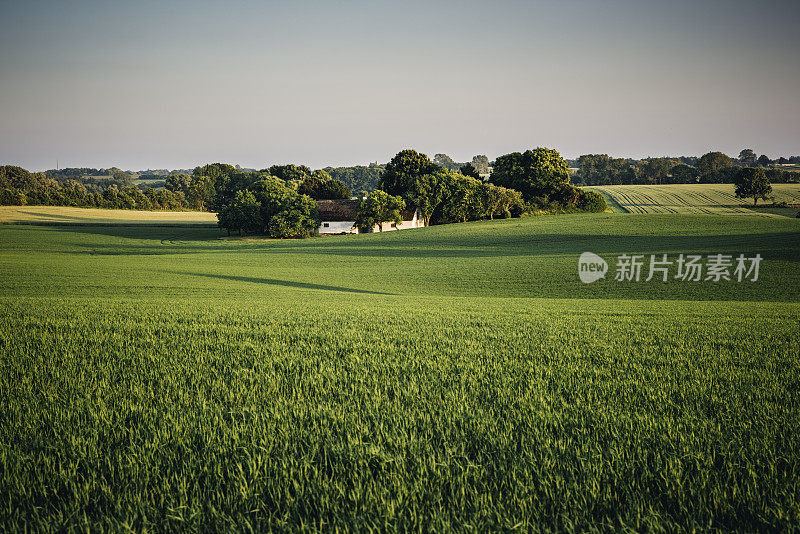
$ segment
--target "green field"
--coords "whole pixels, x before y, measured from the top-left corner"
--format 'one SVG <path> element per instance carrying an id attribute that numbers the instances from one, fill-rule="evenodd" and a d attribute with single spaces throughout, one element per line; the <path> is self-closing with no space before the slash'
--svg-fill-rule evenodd
<path id="1" fill-rule="evenodd" d="M 461 224 L 386 233 L 293 240 L 227 241 L 216 228 L 1 225 L 0 241 L 0 530 L 70 530 L 452 530 L 794 530 L 800 522 L 800 220 L 733 216 L 600 214 L 551 216 Z M 586 286 L 577 279 L 577 259 L 583 251 L 594 251 L 612 263 L 617 254 L 760 254 L 764 257 L 758 282 L 617 282 L 611 277 Z"/>
<path id="2" fill-rule="evenodd" d="M 21 224 L 55 226 L 98 226 L 107 225 L 120 226 L 124 225 L 137 226 L 217 226 L 217 218 L 215 213 L 192 211 L 151 211 L 85 208 L 54 206 L 0 206 L 0 224 Z"/>
<path id="3" fill-rule="evenodd" d="M 683 185 L 635 185 L 593 186 L 585 188 L 603 193 L 607 201 L 614 211 L 626 211 L 632 213 L 666 213 L 730 215 L 758 215 L 766 217 L 795 216 L 800 208 L 752 208 L 752 199 L 748 201 L 735 198 L 733 184 L 687 184 Z M 800 204 L 800 184 L 772 184 L 775 201 L 795 205 Z M 762 199 L 761 204 L 766 204 Z"/>

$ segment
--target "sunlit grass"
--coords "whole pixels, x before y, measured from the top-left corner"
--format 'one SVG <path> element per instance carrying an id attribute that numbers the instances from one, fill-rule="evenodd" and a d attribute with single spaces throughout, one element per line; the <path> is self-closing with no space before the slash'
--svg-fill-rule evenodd
<path id="1" fill-rule="evenodd" d="M 590 528 L 788 530 L 800 523 L 800 400 L 798 270 L 800 224 L 792 220 L 725 217 L 589 215 L 499 221 L 372 235 L 292 241 L 227 242 L 213 229 L 0 227 L 0 524 L 7 529 L 132 528 L 138 530 L 328 530 L 335 528 L 390 530 L 586 530 Z M 576 270 L 577 256 L 586 249 L 611 257 L 619 252 L 758 252 L 765 256 L 762 281 L 751 284 L 580 284 Z"/>

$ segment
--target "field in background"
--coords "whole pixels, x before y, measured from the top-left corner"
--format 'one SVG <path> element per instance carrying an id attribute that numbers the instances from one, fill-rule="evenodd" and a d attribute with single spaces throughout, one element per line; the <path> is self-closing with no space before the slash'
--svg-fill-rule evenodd
<path id="1" fill-rule="evenodd" d="M 155 226 L 217 226 L 216 214 L 207 212 L 196 212 L 116 210 L 51 206 L 0 206 L 0 224 L 65 225 L 132 225 Z"/>
<path id="2" fill-rule="evenodd" d="M 753 203 L 735 197 L 733 184 L 687 184 L 685 185 L 630 185 L 608 186 L 590 186 L 585 188 L 600 192 L 611 199 L 610 207 L 615 211 L 622 211 L 617 208 L 633 213 L 671 213 L 729 215 L 758 215 L 766 217 L 794 216 L 800 208 L 754 208 L 746 206 Z M 800 204 L 800 184 L 772 184 L 775 201 L 790 204 Z M 759 204 L 767 203 L 762 200 Z"/>
<path id="3" fill-rule="evenodd" d="M 736 216 L 599 214 L 552 216 L 451 225 L 398 232 L 298 240 L 226 241 L 217 228 L 0 226 L 0 496 L 0 529 L 222 530 L 340 529 L 413 530 L 690 530 L 695 529 L 788 530 L 800 523 L 800 322 L 800 221 Z M 577 279 L 577 257 L 588 250 L 609 260 L 622 253 L 762 254 L 759 282 L 615 282 L 612 277 L 586 286 Z"/>

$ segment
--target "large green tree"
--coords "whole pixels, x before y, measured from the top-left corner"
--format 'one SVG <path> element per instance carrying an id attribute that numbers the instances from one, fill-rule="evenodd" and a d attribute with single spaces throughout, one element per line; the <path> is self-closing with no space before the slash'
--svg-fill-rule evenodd
<path id="1" fill-rule="evenodd" d="M 441 170 L 441 167 L 432 162 L 426 155 L 410 149 L 406 149 L 400 152 L 387 164 L 382 177 L 382 189 L 391 195 L 405 195 L 406 192 L 414 189 L 418 180 L 423 176 L 433 174 Z"/>
<path id="2" fill-rule="evenodd" d="M 717 151 L 707 153 L 700 157 L 696 166 L 705 182 L 718 182 L 722 176 L 720 172 L 724 168 L 732 166 L 734 162 L 732 158 L 721 152 Z"/>
<path id="3" fill-rule="evenodd" d="M 459 170 L 460 165 L 456 162 L 449 156 L 443 153 L 435 154 L 433 161 L 438 165 L 449 170 Z"/>
<path id="4" fill-rule="evenodd" d="M 260 214 L 260 205 L 251 191 L 243 190 L 239 190 L 231 202 L 222 207 L 218 213 L 218 225 L 227 230 L 230 235 L 230 231 L 238 231 L 239 234 L 258 233 L 262 231 L 263 227 L 263 220 Z"/>
<path id="5" fill-rule="evenodd" d="M 304 165 L 287 164 L 285 165 L 274 165 L 265 170 L 271 175 L 288 182 L 293 181 L 301 182 L 308 176 L 313 174 L 310 168 Z"/>
<path id="6" fill-rule="evenodd" d="M 270 218 L 268 228 L 270 236 L 278 238 L 304 238 L 316 234 L 321 223 L 316 202 L 307 195 L 294 195 L 281 211 Z"/>
<path id="7" fill-rule="evenodd" d="M 749 149 L 744 149 L 740 151 L 739 158 L 739 162 L 745 165 L 753 165 L 756 161 L 756 155 L 753 150 L 748 148 Z"/>
<path id="8" fill-rule="evenodd" d="M 273 237 L 305 237 L 315 234 L 320 223 L 316 202 L 306 195 L 300 195 L 284 181 L 263 173 L 249 173 L 256 175 L 257 179 L 244 188 L 237 190 L 221 208 L 218 213 L 219 225 L 231 231 L 243 231 L 247 233 L 267 234 Z"/>
<path id="9" fill-rule="evenodd" d="M 486 155 L 477 155 L 472 158 L 471 164 L 479 174 L 489 174 L 489 163 L 488 159 Z"/>
<path id="10" fill-rule="evenodd" d="M 757 204 L 758 199 L 762 199 L 767 200 L 772 192 L 772 188 L 763 168 L 753 167 L 742 167 L 738 172 L 734 183 L 735 187 L 735 194 L 737 198 L 753 198 L 754 204 L 754 208 Z"/>
<path id="11" fill-rule="evenodd" d="M 430 219 L 435 209 L 447 195 L 448 171 L 432 162 L 427 155 L 408 149 L 400 152 L 387 164 L 382 179 L 382 189 L 391 195 L 402 196 L 409 206 L 420 210 L 427 226 L 430 222 Z"/>
<path id="12" fill-rule="evenodd" d="M 534 150 L 528 150 L 522 153 L 516 152 L 497 157 L 490 180 L 494 184 L 520 191 L 526 201 L 532 201 L 536 198 L 546 199 L 561 185 L 569 184 L 570 172 L 566 162 L 556 150 L 541 147 Z"/>
<path id="13" fill-rule="evenodd" d="M 366 232 L 371 231 L 376 225 L 382 233 L 384 223 L 393 222 L 398 225 L 402 220 L 401 212 L 405 207 L 405 201 L 399 196 L 393 196 L 382 190 L 375 190 L 362 199 L 358 206 L 355 224 L 359 231 Z"/>

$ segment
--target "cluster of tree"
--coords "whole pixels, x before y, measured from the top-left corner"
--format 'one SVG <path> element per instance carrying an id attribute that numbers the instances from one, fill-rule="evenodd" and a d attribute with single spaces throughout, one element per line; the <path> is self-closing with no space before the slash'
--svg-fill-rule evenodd
<path id="1" fill-rule="evenodd" d="M 146 188 L 142 189 L 129 185 L 120 185 L 117 180 L 111 178 L 104 183 L 93 180 L 88 186 L 79 180 L 69 179 L 61 181 L 47 176 L 46 173 L 31 173 L 21 167 L 11 166 L 0 166 L 0 205 L 44 205 L 148 210 L 182 210 L 188 208 L 184 194 L 161 189 Z"/>
<path id="2" fill-rule="evenodd" d="M 229 232 L 236 231 L 240 234 L 263 234 L 278 238 L 299 238 L 311 236 L 317 232 L 320 222 L 317 204 L 310 196 L 298 193 L 291 183 L 264 172 L 239 173 L 229 176 L 227 184 L 232 187 L 224 189 L 215 202 L 219 204 L 218 225 Z"/>
<path id="3" fill-rule="evenodd" d="M 175 173 L 166 178 L 165 187 L 172 191 L 183 193 L 191 209 L 217 211 L 232 201 L 238 191 L 247 189 L 254 182 L 265 177 L 273 178 L 281 181 L 288 187 L 298 193 L 307 195 L 314 199 L 327 199 L 350 198 L 350 191 L 346 186 L 323 170 L 313 170 L 303 165 L 276 165 L 260 171 L 245 170 L 228 164 L 216 163 L 196 167 L 190 175 L 183 173 Z"/>
<path id="4" fill-rule="evenodd" d="M 556 150 L 545 148 L 538 148 L 522 153 L 517 152 L 504 155 L 496 159 L 490 181 L 495 184 L 520 191 L 530 208 L 554 212 L 568 211 L 604 212 L 607 207 L 604 199 L 600 194 L 573 187 L 570 183 L 570 172 L 566 162 Z"/>
<path id="5" fill-rule="evenodd" d="M 743 166 L 749 166 L 749 156 L 745 155 L 745 161 L 736 160 L 721 152 L 716 151 L 705 154 L 698 158 L 684 157 L 676 158 L 664 157 L 636 160 L 621 158 L 613 158 L 605 154 L 594 154 L 582 155 L 578 159 L 577 181 L 585 185 L 679 184 L 696 183 L 732 183 Z M 765 171 L 772 182 L 785 182 L 798 181 L 800 174 L 777 168 L 770 168 Z M 759 160 L 753 157 L 753 165 L 757 165 Z"/>
<path id="6" fill-rule="evenodd" d="M 569 183 L 569 170 L 557 151 L 541 148 L 523 153 L 513 153 L 497 158 L 489 183 L 478 179 L 473 166 L 464 166 L 464 173 L 450 170 L 432 161 L 425 155 L 412 150 L 401 151 L 387 164 L 381 186 L 387 195 L 400 197 L 408 207 L 418 210 L 427 225 L 495 218 L 516 217 L 529 210 L 565 211 L 570 210 L 599 212 L 607 209 L 602 195 L 573 187 Z"/>
<path id="7" fill-rule="evenodd" d="M 426 225 L 518 216 L 525 210 L 525 205 L 519 192 L 482 182 L 481 180 L 446 169 L 431 161 L 427 155 L 411 150 L 403 150 L 388 163 L 382 179 L 382 190 L 389 194 L 401 197 L 408 208 L 418 210 Z"/>
<path id="8" fill-rule="evenodd" d="M 479 178 L 481 174 L 485 175 L 490 173 L 488 157 L 484 155 L 477 155 L 473 157 L 471 162 L 458 163 L 446 154 L 439 153 L 434 156 L 433 162 L 446 169 L 452 171 L 458 171 L 464 173 L 464 171 L 473 172 L 477 174 L 473 177 Z M 466 169 L 469 166 L 473 170 Z"/>
<path id="9" fill-rule="evenodd" d="M 372 191 L 380 186 L 381 177 L 385 169 L 385 165 L 376 163 L 372 163 L 368 166 L 336 167 L 325 167 L 323 170 L 329 174 L 332 178 L 341 182 L 351 191 Z"/>

